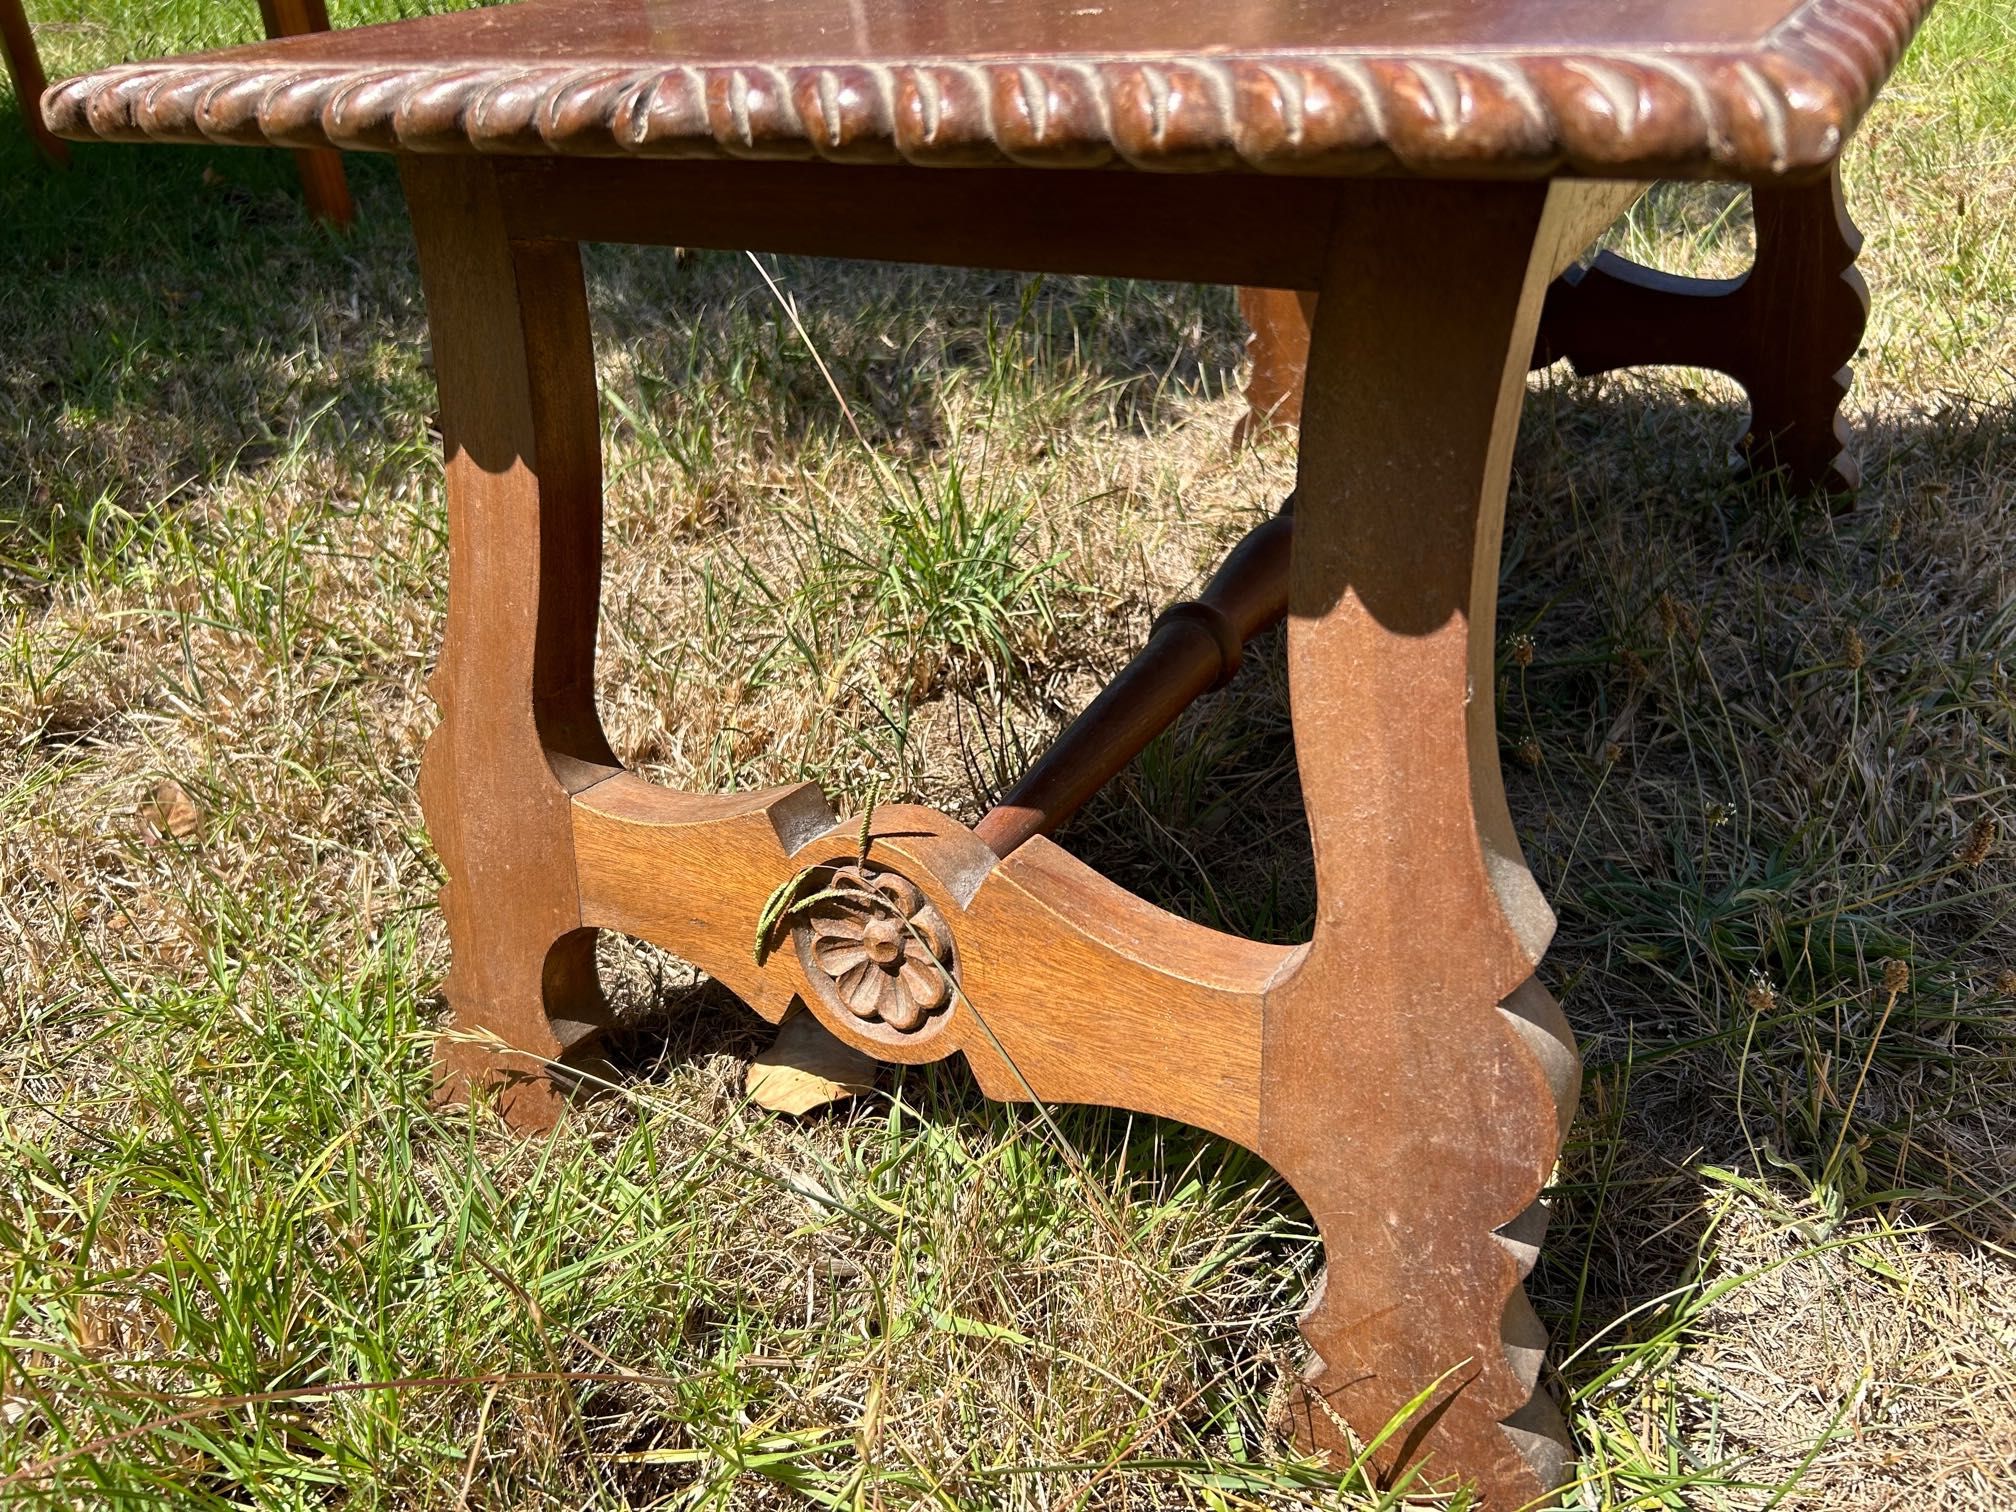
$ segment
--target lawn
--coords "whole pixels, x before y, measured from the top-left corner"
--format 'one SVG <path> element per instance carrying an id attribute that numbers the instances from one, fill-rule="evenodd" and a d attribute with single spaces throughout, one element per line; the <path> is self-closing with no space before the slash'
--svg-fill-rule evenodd
<path id="1" fill-rule="evenodd" d="M 796 1122 L 749 1106 L 742 1071 L 771 1031 L 676 959 L 605 937 L 618 1080 L 543 1141 L 516 1140 L 487 1108 L 430 1111 L 425 1093 L 446 950 L 414 784 L 445 593 L 441 477 L 419 288 L 391 164 L 351 159 L 361 216 L 347 236 L 307 225 L 283 154 L 99 147 L 47 173 L 0 97 L 0 1505 L 49 1508 L 1367 1507 L 1394 1503 L 1352 1473 L 1299 1458 L 1278 1432 L 1304 1293 L 1322 1258 L 1305 1211 L 1256 1158 L 1187 1128 L 1094 1109 L 990 1105 L 956 1063 L 887 1076 L 877 1096 Z M 2007 0 L 1945 0 L 1844 160 L 1874 306 L 1849 405 L 1867 485 L 1845 513 L 1730 482 L 1741 397 L 1710 374 L 1536 375 L 1517 457 L 1503 571 L 1498 719 L 1514 818 L 1561 925 L 1545 967 L 1589 1066 L 1532 1295 L 1554 1336 L 1550 1377 L 1584 1452 L 1577 1508 L 2005 1508 L 2016 1496 L 2016 47 Z M 712 790 L 816 779 L 843 805 L 914 798 L 970 820 L 1291 481 L 1286 444 L 1232 451 L 1243 337 L 1229 290 L 599 247 L 589 253 L 610 501 L 600 700 L 615 748 L 653 778 Z M 1133 766 L 1060 838 L 1117 881 L 1202 922 L 1282 941 L 1307 937 L 1313 890 L 1276 637 Z M 50 75 L 256 34 L 252 0 L 29 0 Z M 1612 234 L 1629 253 L 1686 273 L 1739 270 L 1752 234 L 1740 192 L 1667 186 Z M 431 8 L 419 0 L 337 0 L 339 25 Z"/>

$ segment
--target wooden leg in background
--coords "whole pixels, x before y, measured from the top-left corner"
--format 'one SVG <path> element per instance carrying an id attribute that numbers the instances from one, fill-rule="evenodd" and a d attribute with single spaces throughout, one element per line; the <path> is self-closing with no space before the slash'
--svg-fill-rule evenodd
<path id="1" fill-rule="evenodd" d="M 1531 363 L 1536 369 L 1565 358 L 1584 376 L 1626 367 L 1687 365 L 1723 372 L 1745 387 L 1752 411 L 1738 450 L 1751 477 L 1779 479 L 1793 493 L 1850 494 L 1861 481 L 1842 407 L 1868 314 L 1868 290 L 1854 264 L 1862 241 L 1846 210 L 1837 166 L 1828 179 L 1811 184 L 1754 189 L 1757 252 L 1751 272 L 1726 280 L 1689 278 L 1648 269 L 1609 252 L 1556 280 L 1546 301 Z M 1297 423 L 1301 410 L 1300 386 L 1307 357 L 1310 296 L 1277 290 L 1241 289 L 1241 307 L 1251 328 L 1249 410 L 1235 430 L 1235 444 L 1260 429 Z"/>
<path id="2" fill-rule="evenodd" d="M 1494 1509 L 1520 1508 L 1560 1484 L 1569 1453 L 1559 1417 L 1537 1382 L 1546 1337 L 1520 1289 L 1545 1222 L 1538 1198 L 1554 1164 L 1580 1073 L 1560 1010 L 1532 976 L 1554 921 L 1521 859 L 1501 787 L 1493 719 L 1493 624 L 1505 490 L 1534 328 L 1550 274 L 1616 210 L 1582 186 L 1375 184 L 1354 188 L 1317 307 L 1304 412 L 1289 601 L 1289 661 L 1293 724 L 1315 852 L 1318 910 L 1312 944 L 1269 991 L 1263 1009 L 1260 1151 L 1308 1202 L 1326 1245 L 1326 1276 L 1302 1323 L 1314 1353 L 1298 1409 L 1298 1429 L 1316 1446 L 1346 1449 L 1345 1423 L 1365 1442 L 1418 1393 L 1440 1382 L 1431 1406 L 1384 1448 L 1383 1469 L 1419 1463 L 1428 1484 L 1475 1480 Z"/>
<path id="3" fill-rule="evenodd" d="M 1860 486 L 1860 469 L 1851 452 L 1852 437 L 1841 407 L 1852 383 L 1851 363 L 1866 327 L 1869 308 L 1868 287 L 1855 265 L 1863 239 L 1847 213 L 1838 162 L 1827 179 L 1812 185 L 1755 189 L 1753 198 L 1758 250 L 1755 267 L 1746 285 L 1756 309 L 1746 372 L 1736 374 L 1752 402 L 1749 429 L 1739 446 L 1753 475 L 1779 474 L 1792 490 L 1847 494 Z"/>
<path id="4" fill-rule="evenodd" d="M 1776 476 L 1793 492 L 1851 493 L 1860 483 L 1846 422 L 1839 412 L 1851 379 L 1849 365 L 1866 325 L 1869 292 L 1854 263 L 1862 240 L 1847 215 L 1837 166 L 1827 179 L 1808 185 L 1753 190 L 1757 248 L 1752 271 L 1728 280 L 1694 279 L 1658 272 L 1609 253 L 1563 278 L 1549 298 L 1535 351 L 1536 367 L 1564 357 L 1584 376 L 1623 367 L 1676 364 L 1719 370 L 1743 386 L 1751 403 L 1750 423 L 1739 449 L 1752 476 Z"/>
<path id="5" fill-rule="evenodd" d="M 572 243 L 512 243 L 504 231 L 492 163 L 468 157 L 408 158 L 401 160 L 428 306 L 445 450 L 450 543 L 448 623 L 442 655 L 430 686 L 442 716 L 423 759 L 420 799 L 447 878 L 441 897 L 454 957 L 445 990 L 454 1019 L 437 1055 L 443 1090 L 456 1096 L 474 1082 L 501 1082 L 505 1113 L 519 1128 L 545 1127 L 558 1115 L 560 1088 L 541 1063 L 588 1055 L 607 1014 L 593 968 L 593 931 L 584 928 L 573 840 L 573 796 L 617 770 L 595 716 L 593 677 L 600 567 L 601 497 L 598 408 L 579 250 Z M 456 1037 L 490 1034 L 510 1050 L 487 1048 Z"/>
<path id="6" fill-rule="evenodd" d="M 293 153 L 310 216 L 341 229 L 354 222 L 354 207 L 339 152 L 321 149 L 302 149 Z M 331 30 L 324 0 L 259 0 L 267 36 L 277 38 Z"/>
<path id="7" fill-rule="evenodd" d="M 45 158 L 54 165 L 66 166 L 70 159 L 67 145 L 48 131 L 41 117 L 40 98 L 47 85 L 31 30 L 20 0 L 0 0 L 0 51 L 4 51 L 7 69 L 29 134 Z"/>
<path id="8" fill-rule="evenodd" d="M 1313 294 L 1298 291 L 1242 287 L 1239 291 L 1240 309 L 1249 327 L 1247 347 L 1251 370 L 1245 393 L 1249 408 L 1234 429 L 1234 447 L 1266 431 L 1299 426 L 1303 385 L 1315 299 Z"/>

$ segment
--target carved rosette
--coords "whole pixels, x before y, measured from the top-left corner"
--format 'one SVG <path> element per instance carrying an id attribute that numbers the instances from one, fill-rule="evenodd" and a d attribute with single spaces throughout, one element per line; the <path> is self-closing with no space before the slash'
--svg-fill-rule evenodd
<path id="1" fill-rule="evenodd" d="M 800 958 L 812 983 L 830 1003 L 865 1024 L 879 1024 L 905 1035 L 921 1030 L 950 1005 L 956 958 L 951 930 L 940 912 L 911 881 L 899 874 L 864 863 L 836 866 L 821 879 L 818 891 L 825 895 L 803 910 L 797 932 Z"/>

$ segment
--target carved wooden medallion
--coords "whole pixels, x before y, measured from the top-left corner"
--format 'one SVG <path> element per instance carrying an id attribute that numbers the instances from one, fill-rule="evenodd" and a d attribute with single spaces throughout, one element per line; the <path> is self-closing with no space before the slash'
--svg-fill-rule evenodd
<path id="1" fill-rule="evenodd" d="M 798 952 L 811 984 L 832 1005 L 862 1023 L 880 1024 L 906 1035 L 921 1030 L 951 1003 L 955 954 L 951 930 L 941 914 L 912 882 L 895 872 L 862 863 L 833 867 L 817 879 L 819 898 L 804 910 L 795 933 Z"/>

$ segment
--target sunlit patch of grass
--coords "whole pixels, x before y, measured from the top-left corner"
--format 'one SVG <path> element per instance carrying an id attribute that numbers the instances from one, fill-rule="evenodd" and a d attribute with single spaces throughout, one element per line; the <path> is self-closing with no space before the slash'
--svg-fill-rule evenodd
<path id="1" fill-rule="evenodd" d="M 910 478 L 849 557 L 860 572 L 879 635 L 898 659 L 910 697 L 927 697 L 947 684 L 987 675 L 1010 676 L 1054 635 L 1056 618 L 1050 581 L 1060 560 L 1031 549 L 1030 507 L 974 495 L 967 469 L 955 460 L 931 477 Z"/>

